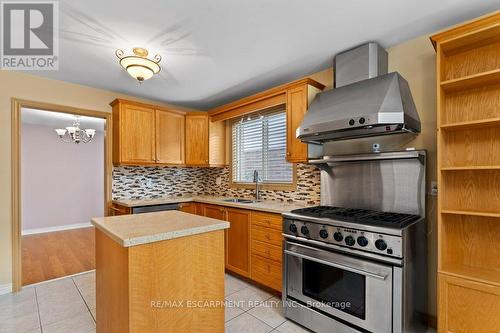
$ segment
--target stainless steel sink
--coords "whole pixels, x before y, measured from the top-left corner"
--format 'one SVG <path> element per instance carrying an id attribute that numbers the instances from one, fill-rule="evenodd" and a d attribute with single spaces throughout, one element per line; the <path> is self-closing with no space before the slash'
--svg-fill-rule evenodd
<path id="1" fill-rule="evenodd" d="M 223 199 L 222 201 L 226 202 L 239 203 L 244 203 L 246 204 L 258 202 L 258 201 L 250 199 L 234 198 L 230 198 L 228 199 Z"/>

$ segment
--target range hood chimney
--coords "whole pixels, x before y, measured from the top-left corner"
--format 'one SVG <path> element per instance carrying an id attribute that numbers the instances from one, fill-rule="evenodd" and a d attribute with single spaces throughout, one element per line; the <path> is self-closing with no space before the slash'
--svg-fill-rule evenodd
<path id="1" fill-rule="evenodd" d="M 409 133 L 420 133 L 420 122 L 407 81 L 398 72 L 388 73 L 388 59 L 387 52 L 376 43 L 368 43 L 337 55 L 334 60 L 335 89 L 320 93 L 311 104 L 296 134 L 303 142 L 316 143 L 390 134 Z"/>

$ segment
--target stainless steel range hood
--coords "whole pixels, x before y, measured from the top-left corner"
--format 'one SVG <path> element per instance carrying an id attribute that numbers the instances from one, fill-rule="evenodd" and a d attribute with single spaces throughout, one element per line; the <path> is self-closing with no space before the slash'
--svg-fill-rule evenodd
<path id="1" fill-rule="evenodd" d="M 390 134 L 405 133 L 420 133 L 420 122 L 407 81 L 397 72 L 387 74 L 387 53 L 377 43 L 368 43 L 335 56 L 335 89 L 320 93 L 311 104 L 296 134 L 303 142 L 316 143 Z"/>

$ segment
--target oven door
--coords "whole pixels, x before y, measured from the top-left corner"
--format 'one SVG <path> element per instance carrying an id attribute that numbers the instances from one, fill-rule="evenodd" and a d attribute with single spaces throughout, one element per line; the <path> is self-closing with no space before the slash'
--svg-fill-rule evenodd
<path id="1" fill-rule="evenodd" d="M 285 245 L 285 272 L 287 298 L 292 298 L 304 304 L 329 316 L 371 332 L 392 332 L 392 266 L 373 262 L 293 242 L 287 241 Z"/>

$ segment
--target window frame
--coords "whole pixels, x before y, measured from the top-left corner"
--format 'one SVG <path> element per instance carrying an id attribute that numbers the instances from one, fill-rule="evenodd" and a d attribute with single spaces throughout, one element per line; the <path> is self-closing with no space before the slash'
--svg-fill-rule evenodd
<path id="1" fill-rule="evenodd" d="M 233 145 L 232 130 L 233 122 L 237 120 L 232 119 L 229 123 L 229 131 L 228 129 L 229 143 L 229 187 L 235 189 L 255 189 L 255 183 L 237 182 L 233 181 Z M 284 182 L 275 183 L 265 182 L 267 183 L 260 182 L 259 186 L 261 190 L 282 190 L 287 191 L 296 190 L 297 186 L 297 170 L 296 163 L 291 163 L 292 165 L 292 181 L 289 183 L 282 183 Z M 287 137 L 287 129 L 285 126 L 285 137 Z M 255 111 L 251 113 L 259 113 L 259 111 Z M 265 112 L 265 110 L 260 110 L 261 112 Z M 244 116 L 251 114 L 250 112 Z"/>

